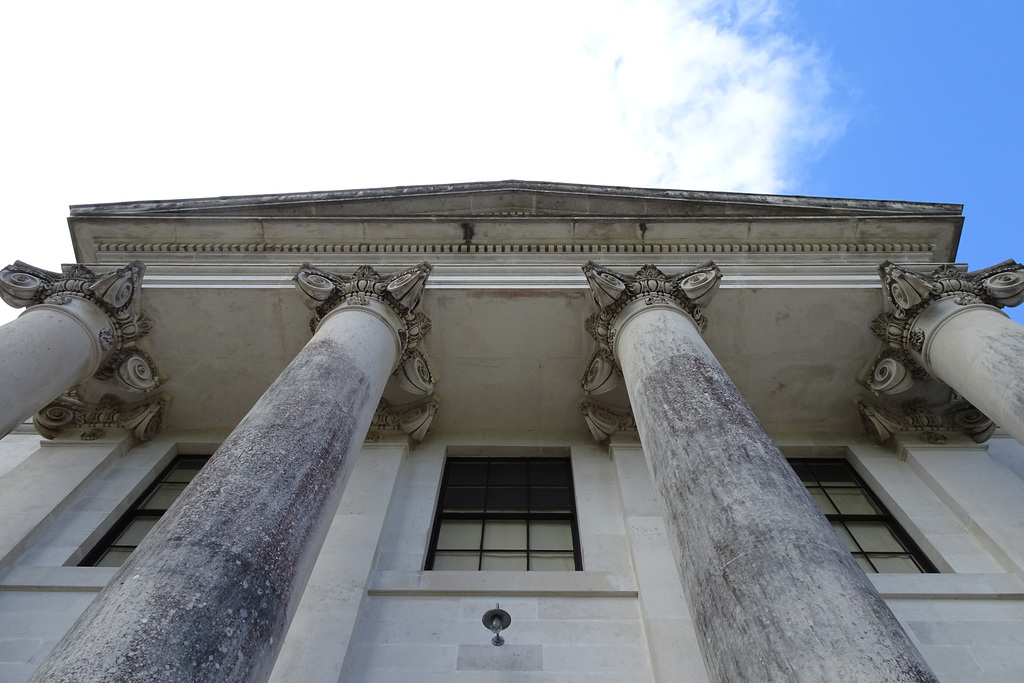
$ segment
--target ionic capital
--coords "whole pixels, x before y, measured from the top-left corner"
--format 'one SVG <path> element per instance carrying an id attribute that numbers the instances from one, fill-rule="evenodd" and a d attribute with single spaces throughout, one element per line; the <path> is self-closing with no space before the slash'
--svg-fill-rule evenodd
<path id="1" fill-rule="evenodd" d="M 148 392 L 160 384 L 161 378 L 151 357 L 136 345 L 138 340 L 150 331 L 153 324 L 140 308 L 141 283 L 146 267 L 141 261 L 132 262 L 122 268 L 104 273 L 95 273 L 83 264 L 64 265 L 61 273 L 47 271 L 18 261 L 0 271 L 0 298 L 12 307 L 33 310 L 52 310 L 72 318 L 86 330 L 92 340 L 92 350 L 97 379 L 114 381 L 121 389 L 137 392 Z"/>
<path id="2" fill-rule="evenodd" d="M 160 395 L 150 400 L 128 405 L 114 395 L 106 395 L 95 405 L 81 401 L 72 394 L 66 394 L 38 412 L 32 419 L 38 433 L 48 439 L 53 439 L 64 430 L 71 429 L 79 430 L 81 440 L 93 440 L 103 437 L 107 429 L 122 429 L 130 431 L 141 441 L 149 440 L 158 430 L 170 401 L 166 395 Z"/>
<path id="3" fill-rule="evenodd" d="M 918 432 L 923 440 L 933 443 L 944 443 L 946 438 L 943 432 L 960 432 L 981 443 L 987 440 L 996 428 L 994 422 L 965 400 L 958 400 L 938 408 L 930 406 L 922 399 L 915 399 L 898 406 L 884 405 L 866 401 L 858 401 L 858 410 L 866 430 L 877 443 L 884 444 L 899 432 Z"/>
<path id="4" fill-rule="evenodd" d="M 402 432 L 415 442 L 420 442 L 425 436 L 436 413 L 439 405 L 439 398 L 432 396 L 416 403 L 399 406 L 392 406 L 386 401 L 382 400 L 375 413 L 366 439 L 371 442 L 379 440 L 382 432 Z"/>
<path id="5" fill-rule="evenodd" d="M 394 336 L 397 360 L 384 391 L 384 396 L 375 414 L 367 438 L 371 441 L 379 439 L 382 432 L 395 431 L 404 433 L 418 443 L 426 434 L 440 402 L 433 393 L 435 380 L 423 351 L 422 339 L 431 329 L 431 320 L 418 310 L 432 266 L 426 262 L 392 275 L 383 276 L 370 266 L 361 266 L 350 276 L 340 275 L 305 264 L 294 278 L 298 290 L 314 313 L 310 326 L 314 332 L 329 318 L 355 310 L 375 316 L 389 326 Z"/>
<path id="6" fill-rule="evenodd" d="M 931 368 L 929 347 L 938 330 L 955 317 L 971 310 L 987 309 L 996 314 L 1004 315 L 999 309 L 1005 306 L 1015 306 L 1024 301 L 1024 265 L 1009 260 L 994 266 L 973 272 L 961 273 L 951 264 L 941 265 L 930 274 L 919 274 L 885 260 L 878 268 L 883 282 L 883 312 L 872 321 L 871 330 L 884 340 L 887 346 L 872 365 L 866 385 L 877 393 L 891 394 L 903 392 L 910 387 L 913 379 L 923 379 L 934 375 Z"/>
<path id="7" fill-rule="evenodd" d="M 307 307 L 316 311 L 310 324 L 314 332 L 328 315 L 350 307 L 360 308 L 377 315 L 393 328 L 400 351 L 400 366 L 404 364 L 430 329 L 430 320 L 417 310 L 432 266 L 425 262 L 406 270 L 389 276 L 383 276 L 370 266 L 361 266 L 350 276 L 340 275 L 305 264 L 294 278 L 298 291 L 303 295 Z"/>
<path id="8" fill-rule="evenodd" d="M 720 283 L 721 273 L 717 265 L 710 261 L 682 273 L 667 275 L 654 265 L 648 264 L 632 275 L 614 271 L 589 261 L 583 269 L 599 312 L 586 318 L 586 329 L 599 344 L 599 349 L 592 357 L 581 381 L 582 388 L 589 394 L 601 394 L 615 389 L 621 383 L 621 374 L 614 356 L 616 334 L 623 324 L 635 315 L 652 307 L 673 308 L 689 316 L 701 331 L 705 331 L 708 323 L 701 310 L 710 302 Z"/>

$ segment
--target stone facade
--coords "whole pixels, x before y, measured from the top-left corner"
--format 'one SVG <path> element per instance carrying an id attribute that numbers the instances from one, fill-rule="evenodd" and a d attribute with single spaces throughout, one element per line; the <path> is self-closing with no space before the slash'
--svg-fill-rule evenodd
<path id="1" fill-rule="evenodd" d="M 72 207 L 71 230 L 81 263 L 54 274 L 18 263 L 0 273 L 2 298 L 27 312 L 0 330 L 0 417 L 13 426 L 0 442 L 0 672 L 1 680 L 540 681 L 1017 681 L 1024 676 L 1024 449 L 1020 442 L 1022 329 L 999 310 L 1024 298 L 1021 266 L 1012 262 L 972 272 L 954 262 L 963 219 L 958 206 L 510 182 Z M 447 458 L 472 457 L 506 460 L 569 456 L 582 571 L 425 571 Z M 783 458 L 846 461 L 936 572 L 864 574 Z M 215 455 L 121 568 L 79 565 L 179 454 Z M 480 619 L 496 603 L 512 617 L 499 648 Z"/>

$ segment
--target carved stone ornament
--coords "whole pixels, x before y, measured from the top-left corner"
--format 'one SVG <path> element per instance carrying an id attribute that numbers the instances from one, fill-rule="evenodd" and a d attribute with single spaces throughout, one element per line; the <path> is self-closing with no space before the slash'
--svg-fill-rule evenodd
<path id="1" fill-rule="evenodd" d="M 170 401 L 164 394 L 144 403 L 126 404 L 113 395 L 105 395 L 96 406 L 89 405 L 72 396 L 62 396 L 35 415 L 32 420 L 38 432 L 46 438 L 52 439 L 65 429 L 82 430 L 82 440 L 91 440 L 99 437 L 108 429 L 122 429 L 130 431 L 142 442 L 154 437 Z"/>
<path id="2" fill-rule="evenodd" d="M 858 402 L 858 410 L 865 428 L 873 439 L 880 444 L 888 442 L 892 437 L 901 432 L 920 432 L 923 439 L 932 443 L 944 442 L 943 432 L 961 432 L 979 443 L 986 441 L 996 428 L 994 423 L 964 399 L 955 401 L 946 406 L 932 407 L 922 400 L 916 399 L 904 403 L 901 407 L 887 406 L 865 401 Z"/>
<path id="3" fill-rule="evenodd" d="M 29 307 L 44 304 L 63 306 L 73 315 L 71 305 L 74 300 L 90 302 L 109 318 L 109 326 L 96 331 L 98 345 L 108 355 L 95 376 L 104 380 L 115 379 L 121 388 L 131 391 L 149 392 L 160 383 L 160 377 L 150 356 L 137 346 L 137 341 L 151 330 L 152 323 L 140 308 L 141 281 L 146 267 L 141 261 L 133 262 L 122 268 L 99 274 L 80 264 L 64 265 L 61 273 L 47 271 L 17 261 L 0 271 L 0 298 L 13 307 Z"/>
<path id="4" fill-rule="evenodd" d="M 373 442 L 379 441 L 381 432 L 402 432 L 406 434 L 415 442 L 420 442 L 425 436 L 436 413 L 440 400 L 434 395 L 425 400 L 401 406 L 390 406 L 386 401 L 382 400 L 373 418 L 366 441 Z"/>
<path id="5" fill-rule="evenodd" d="M 882 394 L 891 395 L 905 392 L 913 386 L 916 381 L 924 381 L 929 379 L 927 371 L 915 362 L 908 352 L 899 349 L 885 348 L 879 354 L 862 383 L 876 395 Z"/>
<path id="6" fill-rule="evenodd" d="M 707 321 L 701 309 L 708 304 L 720 284 L 721 273 L 717 265 L 710 261 L 682 273 L 668 276 L 652 264 L 645 265 L 633 275 L 616 272 L 590 261 L 582 268 L 600 312 L 588 316 L 584 327 L 599 344 L 599 350 L 592 356 L 580 384 L 588 394 L 600 394 L 615 388 L 620 381 L 621 372 L 612 354 L 617 316 L 634 300 L 642 299 L 649 305 L 671 301 L 682 307 L 691 317 L 702 333 L 707 329 Z"/>
<path id="7" fill-rule="evenodd" d="M 871 322 L 871 330 L 884 341 L 885 345 L 872 364 L 867 377 L 862 379 L 863 384 L 876 395 L 891 395 L 907 391 L 918 381 L 932 380 L 928 368 L 927 346 L 930 337 L 942 322 L 967 307 L 988 306 L 1014 306 L 1024 301 L 1024 265 L 1009 260 L 991 267 L 966 273 L 961 272 L 952 264 L 941 265 L 929 274 L 920 274 L 886 260 L 879 265 L 879 273 L 883 283 L 883 311 Z M 874 406 L 860 409 L 864 424 L 874 438 L 885 431 L 890 420 L 885 411 L 902 416 L 898 424 L 890 425 L 893 429 L 926 429 L 915 425 L 923 424 L 924 413 Z M 970 432 L 972 438 L 991 433 L 991 422 L 982 416 L 986 422 L 985 428 Z M 933 424 L 927 430 L 941 431 L 947 428 Z M 938 387 L 945 386 L 936 380 Z"/>
<path id="8" fill-rule="evenodd" d="M 600 348 L 593 355 L 581 380 L 581 385 L 585 392 L 591 395 L 607 393 L 620 385 L 622 381 L 622 373 L 611 351 L 606 348 Z"/>
<path id="9" fill-rule="evenodd" d="M 407 393 L 418 396 L 430 396 L 434 389 L 434 379 L 426 359 L 420 348 L 416 348 L 406 353 L 402 362 L 393 374 L 394 380 L 398 387 Z"/>
<path id="10" fill-rule="evenodd" d="M 915 327 L 915 321 L 925 308 L 941 300 L 949 300 L 960 306 L 983 304 L 999 307 L 1015 306 L 1024 301 L 1024 265 L 1008 260 L 995 266 L 962 274 L 951 264 L 942 265 L 928 275 L 917 273 L 888 261 L 883 262 L 878 266 L 883 285 L 883 311 L 872 323 L 871 330 L 883 339 L 891 349 L 919 353 L 924 346 L 926 331 Z"/>
<path id="11" fill-rule="evenodd" d="M 614 271 L 590 261 L 582 268 L 599 311 L 586 319 L 585 328 L 598 343 L 598 348 L 591 357 L 581 380 L 581 386 L 588 395 L 599 395 L 614 392 L 622 386 L 622 373 L 614 354 L 614 343 L 620 314 L 631 304 L 639 301 L 648 306 L 671 304 L 680 306 L 691 318 L 702 333 L 706 330 L 707 321 L 702 312 L 717 290 L 722 276 L 718 266 L 710 261 L 682 273 L 668 275 L 652 264 L 645 265 L 632 275 Z M 614 408 L 606 404 L 583 401 L 583 414 L 591 433 L 597 441 L 603 441 L 616 431 L 635 430 L 635 422 L 627 409 Z"/>
<path id="12" fill-rule="evenodd" d="M 361 266 L 350 276 L 335 274 L 305 263 L 294 278 L 298 290 L 304 297 L 307 307 L 316 311 L 310 325 L 314 331 L 324 317 L 339 305 L 365 305 L 374 300 L 392 308 L 404 324 L 398 332 L 403 344 L 403 357 L 399 365 L 404 365 L 422 338 L 430 330 L 430 320 L 416 310 L 421 300 L 427 279 L 432 269 L 429 263 L 424 262 L 401 272 L 388 276 L 383 276 L 370 266 Z"/>
<path id="13" fill-rule="evenodd" d="M 580 405 L 584 419 L 594 439 L 599 442 L 604 442 L 614 434 L 622 432 L 636 432 L 636 422 L 630 411 L 617 409 L 600 403 L 584 399 Z"/>

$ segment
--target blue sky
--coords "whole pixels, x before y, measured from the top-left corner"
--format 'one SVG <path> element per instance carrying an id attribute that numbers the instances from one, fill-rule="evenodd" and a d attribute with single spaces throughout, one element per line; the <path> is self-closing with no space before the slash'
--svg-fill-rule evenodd
<path id="1" fill-rule="evenodd" d="M 977 269 L 1010 258 L 1024 262 L 1024 229 L 1018 209 L 1024 190 L 1024 56 L 1024 3 L 1003 1 L 981 2 L 854 2 L 846 0 L 801 1 L 792 6 L 792 36 L 814 44 L 826 56 L 833 90 L 829 105 L 849 116 L 844 131 L 822 147 L 819 157 L 802 164 L 795 192 L 815 195 L 962 203 L 966 219 L 958 259 Z M 1019 309 L 1011 312 L 1017 320 L 1024 320 Z"/>
<path id="2" fill-rule="evenodd" d="M 0 7 L 0 46 L 6 122 L 0 141 L 0 195 L 7 224 L 0 226 L 0 261 L 24 260 L 48 269 L 72 259 L 65 221 L 69 204 L 521 178 L 529 180 L 963 203 L 967 219 L 959 259 L 980 268 L 1008 258 L 1024 260 L 1024 233 L 1015 224 L 1024 134 L 1020 132 L 1022 3 L 900 2 L 829 0 L 523 0 L 511 6 L 465 0 L 353 2 L 294 0 L 283 13 L 279 2 L 181 0 L 171 5 L 109 0 L 101 2 L 8 3 Z"/>

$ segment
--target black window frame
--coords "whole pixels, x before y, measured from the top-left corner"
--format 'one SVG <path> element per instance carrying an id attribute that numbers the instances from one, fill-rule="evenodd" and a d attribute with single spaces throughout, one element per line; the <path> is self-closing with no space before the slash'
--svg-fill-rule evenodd
<path id="1" fill-rule="evenodd" d="M 434 568 L 438 542 L 443 522 L 449 520 L 481 521 L 480 541 L 477 548 L 445 549 L 441 551 L 477 555 L 477 568 L 461 571 L 496 571 L 482 568 L 487 553 L 526 553 L 527 569 L 506 571 L 547 571 L 531 568 L 531 556 L 566 555 L 571 551 L 567 548 L 557 550 L 530 548 L 529 529 L 532 521 L 568 521 L 571 530 L 574 571 L 583 571 L 581 546 L 571 461 L 569 456 L 483 456 L 448 456 L 445 462 L 424 567 L 425 571 L 459 571 Z M 533 491 L 548 489 L 564 489 L 567 500 L 567 510 L 533 510 L 528 501 L 525 510 L 491 510 L 485 501 L 483 509 L 446 509 L 446 500 L 454 488 L 483 488 L 482 496 L 487 501 L 492 490 L 505 487 L 491 483 L 491 474 L 496 466 L 526 463 L 527 471 L 532 473 L 535 466 L 554 465 L 564 469 L 564 484 L 543 483 L 532 479 L 529 474 L 525 485 L 527 500 L 531 500 Z M 526 521 L 526 548 L 505 549 L 485 548 L 485 532 L 487 521 Z M 453 469 L 484 465 L 486 473 L 482 487 L 471 483 L 452 484 Z"/>
<path id="2" fill-rule="evenodd" d="M 916 564 L 920 573 L 940 573 L 936 567 L 847 460 L 843 458 L 787 458 L 788 462 L 809 493 L 813 487 L 821 491 L 836 512 L 831 512 L 821 509 L 821 503 L 815 501 L 834 528 L 839 525 L 849 537 L 849 541 L 840 536 L 860 566 L 864 569 L 863 559 L 873 571 L 868 573 L 893 573 L 879 571 L 871 558 L 881 559 L 885 557 L 906 556 Z M 864 549 L 859 543 L 855 534 L 850 531 L 847 523 L 883 523 L 903 547 L 904 552 L 873 551 Z M 856 514 L 839 512 L 840 508 L 827 489 L 860 490 L 876 509 L 874 514 Z M 853 485 L 841 485 L 823 482 L 813 470 L 814 466 L 839 466 L 843 468 Z M 796 465 L 803 465 L 807 475 L 802 475 Z M 814 478 L 814 484 L 808 484 L 807 476 Z M 856 550 L 850 546 L 850 541 L 858 545 Z"/>
<path id="3" fill-rule="evenodd" d="M 149 520 L 158 521 L 165 514 L 173 500 L 169 505 L 144 507 L 148 499 L 164 484 L 185 484 L 181 490 L 191 482 L 191 478 L 187 481 L 174 481 L 175 473 L 182 469 L 182 465 L 192 462 L 203 462 L 194 470 L 197 472 L 208 463 L 212 456 L 208 454 L 178 454 L 144 491 L 136 499 L 125 513 L 114 523 L 110 529 L 93 547 L 78 564 L 78 566 L 98 566 L 117 567 L 121 564 L 98 564 L 111 551 L 130 551 L 124 556 L 125 560 L 137 546 L 137 542 L 133 544 L 117 543 L 121 535 L 137 520 Z M 179 491 L 174 500 L 181 495 Z M 144 538 L 148 531 L 138 539 Z"/>

